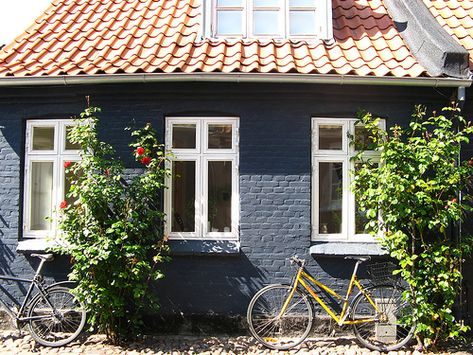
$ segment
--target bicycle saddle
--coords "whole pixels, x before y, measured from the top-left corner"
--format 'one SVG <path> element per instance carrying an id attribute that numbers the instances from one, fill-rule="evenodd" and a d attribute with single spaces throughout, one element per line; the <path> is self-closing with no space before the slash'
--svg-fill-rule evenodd
<path id="1" fill-rule="evenodd" d="M 372 259 L 371 258 L 370 256 L 347 256 L 343 259 L 350 259 L 359 261 L 364 262 Z"/>
<path id="2" fill-rule="evenodd" d="M 37 257 L 42 260 L 47 261 L 52 261 L 54 258 L 53 254 L 31 254 L 32 257 Z"/>

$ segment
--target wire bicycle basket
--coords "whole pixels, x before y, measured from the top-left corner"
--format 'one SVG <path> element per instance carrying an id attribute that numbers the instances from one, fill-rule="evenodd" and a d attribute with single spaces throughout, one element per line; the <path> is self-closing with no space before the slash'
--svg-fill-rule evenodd
<path id="1" fill-rule="evenodd" d="M 391 262 L 378 262 L 368 265 L 367 270 L 368 268 L 368 273 L 371 277 L 370 281 L 375 285 L 384 284 L 392 284 L 400 282 L 400 277 L 397 275 L 393 275 L 393 272 L 398 268 L 395 264 Z"/>

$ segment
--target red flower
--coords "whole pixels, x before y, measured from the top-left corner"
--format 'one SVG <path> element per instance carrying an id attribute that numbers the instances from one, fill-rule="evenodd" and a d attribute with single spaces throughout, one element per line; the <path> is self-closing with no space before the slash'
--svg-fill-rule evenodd
<path id="1" fill-rule="evenodd" d="M 145 153 L 145 149 L 142 147 L 138 147 L 136 150 L 136 154 L 139 156 L 141 156 Z"/>
<path id="2" fill-rule="evenodd" d="M 473 160 L 469 159 L 471 160 L 468 160 L 468 165 L 471 165 L 469 166 L 473 165 Z"/>
<path id="3" fill-rule="evenodd" d="M 65 161 L 64 164 L 64 168 L 69 168 L 71 166 L 72 162 L 70 161 Z"/>
<path id="4" fill-rule="evenodd" d="M 456 203 L 457 201 L 456 197 L 455 199 L 454 197 L 451 201 L 453 202 L 451 203 Z"/>
<path id="5" fill-rule="evenodd" d="M 146 156 L 142 158 L 141 161 L 142 164 L 147 165 L 151 162 L 152 158 L 147 156 Z"/>
<path id="6" fill-rule="evenodd" d="M 108 177 L 110 174 L 110 169 L 106 169 L 105 171 L 105 175 Z"/>
<path id="7" fill-rule="evenodd" d="M 60 206 L 58 206 L 62 209 L 66 208 L 67 206 L 68 205 L 66 200 L 63 200 L 60 204 Z"/>

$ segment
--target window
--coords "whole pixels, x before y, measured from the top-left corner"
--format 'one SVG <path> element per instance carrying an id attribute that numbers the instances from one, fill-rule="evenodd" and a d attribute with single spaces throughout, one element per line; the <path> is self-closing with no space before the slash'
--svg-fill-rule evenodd
<path id="1" fill-rule="evenodd" d="M 171 164 L 172 175 L 168 180 L 165 198 L 165 207 L 168 219 L 166 226 L 167 233 L 171 238 L 182 239 L 212 239 L 217 240 L 238 238 L 238 205 L 239 201 L 238 188 L 238 119 L 226 117 L 214 118 L 187 118 L 171 117 L 166 120 L 166 136 L 167 148 L 171 150 L 174 155 Z"/>
<path id="2" fill-rule="evenodd" d="M 72 143 L 67 139 L 67 133 L 74 124 L 72 120 L 27 120 L 26 137 L 24 196 L 24 215 L 23 234 L 24 238 L 54 236 L 56 232 L 56 216 L 59 206 L 70 186 L 70 177 L 65 171 L 64 162 L 68 161 L 73 162 L 79 160 L 79 146 Z"/>
<path id="3" fill-rule="evenodd" d="M 292 37 L 307 38 L 320 37 L 327 40 L 332 37 L 331 1 L 326 0 L 212 0 L 212 16 L 211 37 L 231 37 L 242 38 L 261 37 L 284 38 Z"/>
<path id="4" fill-rule="evenodd" d="M 356 171 L 356 163 L 352 159 L 358 149 L 365 148 L 365 155 L 375 162 L 378 158 L 375 151 L 370 151 L 369 140 L 366 131 L 363 126 L 355 125 L 357 119 L 344 119 L 314 118 L 312 124 L 312 134 L 313 140 L 312 155 L 313 177 L 313 209 L 312 216 L 313 226 L 312 235 L 314 240 L 332 241 L 336 240 L 355 241 L 372 241 L 371 237 L 364 232 L 365 218 L 363 212 L 358 210 L 354 195 L 351 191 L 350 186 L 352 178 L 348 171 L 352 170 Z M 350 144 L 349 136 L 355 136 L 355 144 Z M 385 129 L 383 120 L 380 129 Z"/>

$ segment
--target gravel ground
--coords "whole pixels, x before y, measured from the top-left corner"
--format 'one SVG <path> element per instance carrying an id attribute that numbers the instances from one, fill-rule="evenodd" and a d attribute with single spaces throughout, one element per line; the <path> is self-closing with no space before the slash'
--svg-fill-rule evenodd
<path id="1" fill-rule="evenodd" d="M 24 332 L 21 336 L 18 332 L 4 331 L 0 334 L 0 354 L 80 354 L 119 355 L 157 354 L 161 355 L 196 354 L 214 355 L 233 354 L 308 354 L 314 355 L 331 354 L 355 355 L 360 354 L 380 354 L 364 348 L 359 347 L 353 337 L 324 338 L 310 339 L 300 346 L 293 350 L 284 352 L 270 351 L 257 344 L 251 337 L 245 336 L 233 337 L 223 336 L 213 337 L 179 336 L 175 335 L 167 336 L 148 336 L 138 342 L 130 343 L 124 346 L 114 346 L 107 343 L 103 335 L 92 335 L 82 338 L 66 347 L 58 348 L 48 348 L 37 346 L 30 336 Z M 473 344 L 451 349 L 447 354 L 473 354 Z M 417 355 L 421 353 L 412 349 L 404 349 L 404 351 L 390 352 L 389 355 Z"/>

